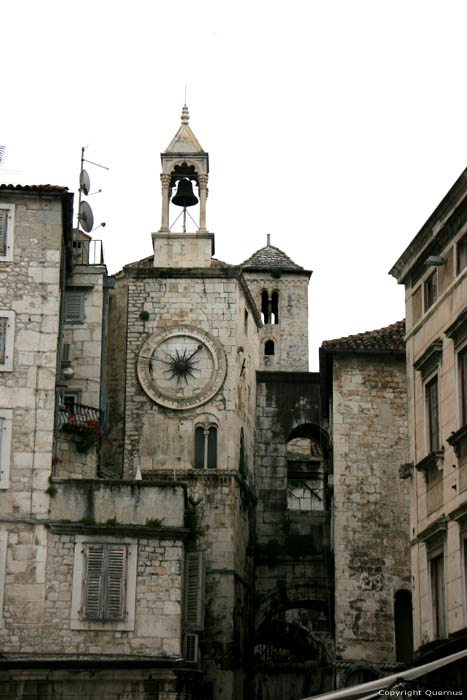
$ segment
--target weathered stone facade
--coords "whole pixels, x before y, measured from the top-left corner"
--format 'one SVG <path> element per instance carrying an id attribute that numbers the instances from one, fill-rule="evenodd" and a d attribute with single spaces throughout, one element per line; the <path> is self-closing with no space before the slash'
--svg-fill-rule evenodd
<path id="1" fill-rule="evenodd" d="M 46 696 L 138 700 L 284 700 L 324 692 L 398 666 L 396 594 L 409 592 L 406 482 L 398 479 L 398 466 L 406 461 L 405 383 L 402 330 L 398 346 L 343 352 L 328 342 L 320 374 L 308 372 L 308 285 L 311 274 L 269 243 L 237 267 L 213 259 L 214 235 L 206 229 L 208 156 L 194 136 L 184 107 L 181 126 L 162 158 L 162 213 L 160 230 L 152 235 L 154 255 L 128 265 L 111 280 L 99 255 L 91 259 L 92 240 L 71 228 L 71 197 L 62 188 L 0 189 L 15 218 L 15 253 L 0 256 L 0 275 L 8 271 L 8 295 L 0 299 L 10 329 L 15 322 L 13 366 L 7 342 L 0 383 L 9 392 L 0 398 L 0 419 L 11 434 L 11 473 L 0 513 L 0 597 L 4 597 L 0 638 L 5 658 L 0 660 L 0 697 L 18 700 Z M 200 225 L 195 233 L 169 231 L 171 193 L 184 179 L 198 187 Z"/>
<path id="2" fill-rule="evenodd" d="M 62 187 L 0 187 L 0 211 L 8 255 L 0 256 L 0 274 L 3 278 L 0 306 L 1 328 L 0 385 L 0 455 L 2 498 L 0 513 L 0 636 L 4 656 L 0 671 L 1 698 L 34 698 L 51 693 L 67 698 L 80 687 L 90 698 L 98 692 L 116 700 L 126 692 L 157 693 L 168 700 L 190 697 L 184 680 L 191 670 L 175 669 L 176 659 L 182 659 L 182 633 L 185 545 L 185 491 L 183 485 L 97 481 L 101 435 L 105 427 L 101 415 L 106 402 L 102 370 L 105 344 L 108 279 L 101 259 L 93 266 L 88 264 L 90 240 L 77 233 L 74 241 L 85 242 L 85 257 L 72 242 L 72 197 Z M 102 669 L 95 684 L 93 665 L 105 669 L 105 659 L 112 659 L 112 678 Z M 100 586 L 99 603 L 106 612 L 94 614 L 95 586 Z M 144 659 L 151 659 L 151 673 L 144 671 Z"/>
<path id="3" fill-rule="evenodd" d="M 406 633 L 407 650 L 398 632 L 399 621 L 395 619 L 395 604 L 400 592 L 410 597 L 411 588 L 408 538 L 409 518 L 409 495 L 405 483 L 399 479 L 399 466 L 407 457 L 407 406 L 405 360 L 403 345 L 404 323 L 373 333 L 324 343 L 321 352 L 321 370 L 327 384 L 329 419 L 333 453 L 333 528 L 335 579 L 337 685 L 345 685 L 352 674 L 362 680 L 370 680 L 386 673 L 393 663 L 410 661 L 412 651 L 410 641 Z M 380 342 L 385 333 L 390 339 L 389 343 Z M 364 339 L 364 335 L 373 336 L 371 340 Z"/>
<path id="4" fill-rule="evenodd" d="M 319 375 L 305 372 L 259 372 L 258 377 L 257 406 L 257 454 L 256 565 L 255 576 L 257 600 L 255 643 L 255 697 L 266 697 L 277 700 L 283 697 L 302 697 L 333 689 L 333 577 L 330 544 L 330 503 L 328 495 L 328 452 L 327 435 L 320 430 L 319 401 Z M 319 497 L 302 503 L 303 509 L 290 507 L 290 494 L 296 489 L 296 480 Z"/>

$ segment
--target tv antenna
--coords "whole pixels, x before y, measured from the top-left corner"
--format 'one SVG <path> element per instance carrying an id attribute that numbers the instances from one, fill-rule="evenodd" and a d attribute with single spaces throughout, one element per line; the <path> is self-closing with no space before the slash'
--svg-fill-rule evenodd
<path id="1" fill-rule="evenodd" d="M 22 171 L 10 169 L 5 167 L 6 151 L 6 147 L 0 144 L 0 174 L 1 172 L 3 177 L 3 175 L 10 177 L 11 174 L 16 175 L 20 174 Z"/>
<path id="2" fill-rule="evenodd" d="M 87 147 L 82 147 L 81 152 L 81 160 L 79 182 L 78 220 L 78 230 L 80 226 L 86 233 L 90 233 L 93 229 L 94 223 L 94 218 L 92 210 L 86 199 L 82 201 L 82 195 L 89 196 L 102 192 L 101 188 L 92 194 L 90 191 L 91 187 L 89 174 L 84 168 L 84 164 L 85 162 L 109 171 L 109 168 L 101 164 L 85 159 L 84 154 Z M 99 226 L 105 226 L 104 221 Z"/>

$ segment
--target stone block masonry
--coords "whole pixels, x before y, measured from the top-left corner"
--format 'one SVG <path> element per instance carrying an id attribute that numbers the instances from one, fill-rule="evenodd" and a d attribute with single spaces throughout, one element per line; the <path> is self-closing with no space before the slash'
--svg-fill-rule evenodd
<path id="1" fill-rule="evenodd" d="M 364 660 L 372 662 L 395 660 L 394 596 L 398 590 L 411 590 L 408 546 L 409 520 L 409 496 L 406 482 L 399 479 L 399 465 L 406 461 L 407 443 L 405 357 L 354 355 L 334 356 L 333 378 L 334 505 L 335 572 L 336 590 L 336 634 L 337 656 L 345 660 Z"/>

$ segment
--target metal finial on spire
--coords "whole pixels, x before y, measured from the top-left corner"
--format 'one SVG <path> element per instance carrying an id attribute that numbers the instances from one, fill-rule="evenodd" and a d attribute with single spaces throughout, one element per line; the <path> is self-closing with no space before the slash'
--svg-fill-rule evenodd
<path id="1" fill-rule="evenodd" d="M 189 113 L 187 105 L 185 104 L 182 109 L 181 120 L 182 124 L 188 124 L 189 120 Z"/>

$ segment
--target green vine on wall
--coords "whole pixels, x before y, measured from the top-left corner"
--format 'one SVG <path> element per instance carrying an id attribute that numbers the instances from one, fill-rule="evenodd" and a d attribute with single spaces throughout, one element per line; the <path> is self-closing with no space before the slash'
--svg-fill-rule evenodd
<path id="1" fill-rule="evenodd" d="M 199 549 L 199 540 L 207 533 L 208 527 L 201 525 L 199 512 L 196 507 L 190 504 L 185 511 L 185 527 L 190 531 L 186 543 L 186 552 L 192 552 Z"/>
<path id="2" fill-rule="evenodd" d="M 255 552 L 255 557 L 259 560 L 267 562 L 269 566 L 274 566 L 281 559 L 288 557 L 298 559 L 319 553 L 311 533 L 305 534 L 300 533 L 297 529 L 293 528 L 289 520 L 286 520 L 283 526 L 284 538 L 282 542 L 275 538 L 270 539 L 265 544 L 256 543 L 254 548 Z"/>

